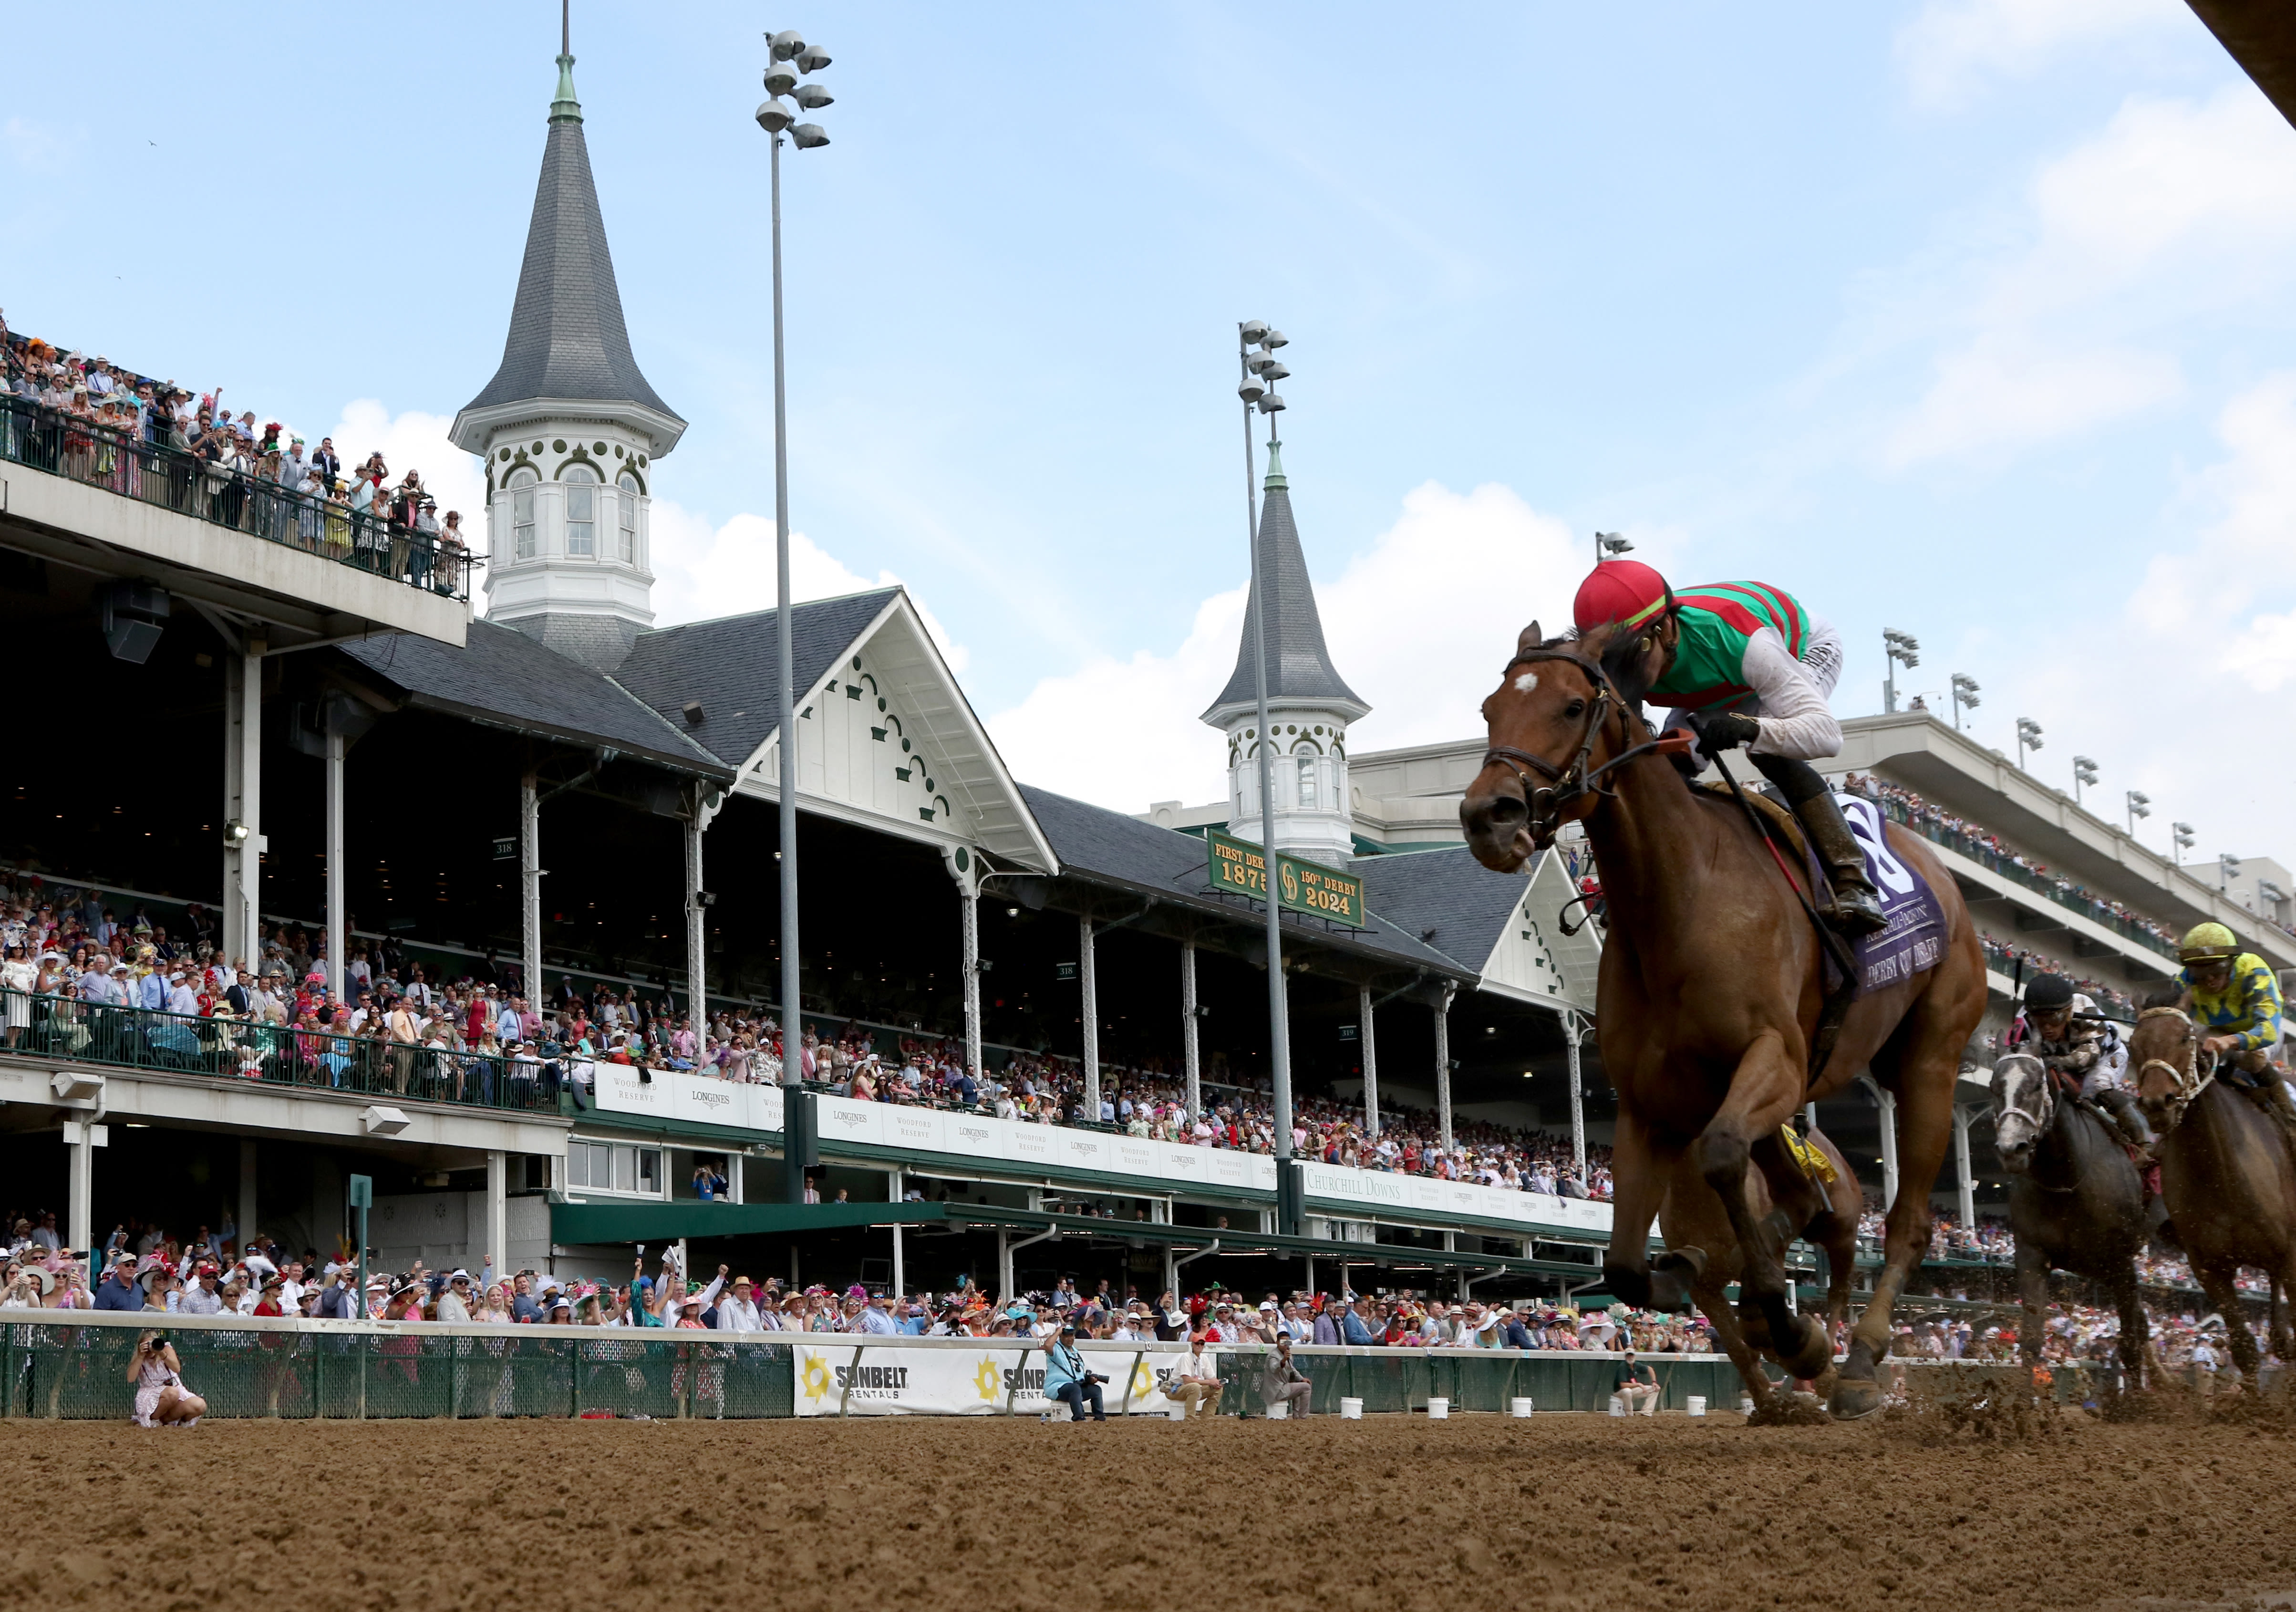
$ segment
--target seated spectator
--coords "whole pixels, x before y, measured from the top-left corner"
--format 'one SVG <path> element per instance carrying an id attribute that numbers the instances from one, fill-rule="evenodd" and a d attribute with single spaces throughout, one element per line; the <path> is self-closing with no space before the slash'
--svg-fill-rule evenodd
<path id="1" fill-rule="evenodd" d="M 1638 1362 L 1636 1351 L 1628 1346 L 1613 1374 L 1613 1393 L 1629 1414 L 1653 1416 L 1661 1391 L 1652 1367 Z"/>

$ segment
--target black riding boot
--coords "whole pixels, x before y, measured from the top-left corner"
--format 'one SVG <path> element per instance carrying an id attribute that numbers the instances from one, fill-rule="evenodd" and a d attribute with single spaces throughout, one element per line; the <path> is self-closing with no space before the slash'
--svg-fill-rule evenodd
<path id="1" fill-rule="evenodd" d="M 1771 783 L 1777 786 L 1800 822 L 1819 860 L 1825 866 L 1835 899 L 1823 912 L 1828 925 L 1845 938 L 1855 940 L 1885 928 L 1888 921 L 1865 869 L 1864 853 L 1822 777 L 1804 761 L 1782 756 L 1753 753 L 1749 758 Z"/>
<path id="2" fill-rule="evenodd" d="M 2135 1093 L 2125 1088 L 2109 1087 L 2100 1093 L 2098 1100 L 2127 1140 L 2150 1159 L 2156 1139 L 2138 1106 Z"/>

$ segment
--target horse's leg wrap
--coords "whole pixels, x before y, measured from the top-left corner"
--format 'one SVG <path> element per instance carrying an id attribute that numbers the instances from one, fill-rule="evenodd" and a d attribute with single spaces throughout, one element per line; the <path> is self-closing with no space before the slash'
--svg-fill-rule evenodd
<path id="1" fill-rule="evenodd" d="M 1651 1273 L 1645 1270 L 1634 1269 L 1605 1260 L 1602 1265 L 1603 1285 L 1605 1289 L 1630 1308 L 1652 1308 L 1652 1283 Z"/>
<path id="2" fill-rule="evenodd" d="M 1652 1260 L 1648 1307 L 1673 1313 L 1687 1313 L 1693 1307 L 1693 1286 L 1703 1274 L 1709 1259 L 1703 1249 L 1687 1246 L 1664 1251 Z"/>
<path id="3" fill-rule="evenodd" d="M 1832 925 L 1853 939 L 1886 926 L 1877 895 L 1866 873 L 1864 853 L 1823 777 L 1804 761 L 1779 755 L 1750 753 L 1750 760 L 1783 794 L 1805 830 L 1820 861 L 1826 867 L 1835 900 L 1826 915 Z"/>

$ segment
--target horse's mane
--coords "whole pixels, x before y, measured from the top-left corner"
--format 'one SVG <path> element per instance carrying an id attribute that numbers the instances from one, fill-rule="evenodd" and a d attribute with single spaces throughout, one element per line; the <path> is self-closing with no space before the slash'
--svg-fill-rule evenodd
<path id="1" fill-rule="evenodd" d="M 2171 985 L 2157 988 L 2144 996 L 2139 1005 L 2141 1009 L 2165 1008 L 2176 1008 L 2183 1006 L 2185 995 L 2182 986 Z"/>

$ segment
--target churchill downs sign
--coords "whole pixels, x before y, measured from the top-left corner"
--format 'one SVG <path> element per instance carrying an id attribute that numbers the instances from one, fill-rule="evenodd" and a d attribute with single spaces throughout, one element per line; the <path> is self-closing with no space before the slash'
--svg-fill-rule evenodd
<path id="1" fill-rule="evenodd" d="M 1364 886 L 1358 878 L 1314 862 L 1278 852 L 1275 879 L 1279 907 L 1357 928 L 1366 926 Z M 1269 892 L 1266 854 L 1261 847 L 1215 830 L 1208 830 L 1210 876 L 1214 890 L 1265 901 Z"/>

